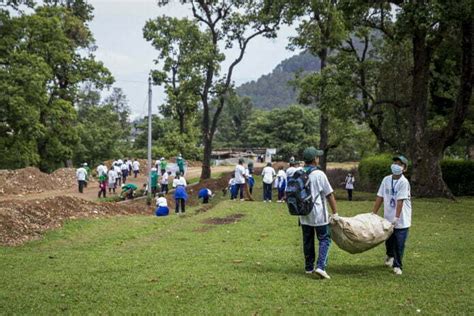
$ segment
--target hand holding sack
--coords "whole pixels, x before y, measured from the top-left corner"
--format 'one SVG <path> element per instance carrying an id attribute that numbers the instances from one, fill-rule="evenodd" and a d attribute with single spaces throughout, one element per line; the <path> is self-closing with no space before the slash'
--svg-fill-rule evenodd
<path id="1" fill-rule="evenodd" d="M 371 213 L 367 213 L 363 214 L 360 214 L 353 217 L 341 217 L 337 215 L 332 217 L 330 221 L 331 229 L 331 236 L 333 240 L 341 249 L 353 254 L 363 252 L 375 247 L 389 238 L 392 233 L 394 228 L 393 224 L 378 215 Z"/>

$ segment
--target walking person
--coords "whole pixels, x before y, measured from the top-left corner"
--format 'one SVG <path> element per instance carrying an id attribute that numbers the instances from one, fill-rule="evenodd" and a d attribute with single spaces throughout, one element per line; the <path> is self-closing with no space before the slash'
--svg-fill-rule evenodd
<path id="1" fill-rule="evenodd" d="M 245 169 L 243 165 L 244 163 L 244 159 L 239 157 L 238 164 L 235 169 L 234 174 L 235 185 L 237 186 L 236 199 L 240 190 L 240 200 L 244 202 L 244 192 L 246 180 L 246 173 Z"/>
<path id="2" fill-rule="evenodd" d="M 187 184 L 185 178 L 181 176 L 180 171 L 176 172 L 176 176 L 173 181 L 173 188 L 175 188 L 175 192 L 174 196 L 176 205 L 175 209 L 175 213 L 177 214 L 181 213 L 185 213 L 185 204 L 188 197 L 187 195 L 186 188 Z"/>
<path id="3" fill-rule="evenodd" d="M 179 154 L 176 160 L 176 163 L 178 167 L 179 171 L 182 176 L 184 176 L 185 172 L 185 161 L 181 154 Z"/>
<path id="4" fill-rule="evenodd" d="M 121 187 L 122 183 L 122 175 L 121 164 L 118 160 L 113 167 L 116 174 L 116 187 Z"/>
<path id="5" fill-rule="evenodd" d="M 79 193 L 83 193 L 83 189 L 85 185 L 87 176 L 87 172 L 84 165 L 82 166 L 76 170 L 76 176 L 78 183 L 78 189 Z"/>
<path id="6" fill-rule="evenodd" d="M 161 187 L 161 192 L 165 194 L 168 194 L 168 190 L 169 190 L 168 186 L 169 180 L 169 176 L 171 175 L 171 171 L 169 171 L 164 173 L 163 173 L 161 177 L 160 183 Z"/>
<path id="7" fill-rule="evenodd" d="M 129 174 L 129 170 L 126 158 L 124 162 L 121 166 L 120 165 L 121 169 L 123 182 L 124 185 L 126 182 L 127 178 Z"/>
<path id="8" fill-rule="evenodd" d="M 140 170 L 140 164 L 138 160 L 136 159 L 135 159 L 132 164 L 133 171 L 134 175 L 134 178 L 137 178 L 137 176 Z"/>
<path id="9" fill-rule="evenodd" d="M 151 170 L 151 183 L 150 188 L 151 186 L 151 192 L 154 198 L 158 190 L 158 173 L 157 168 L 153 167 Z"/>
<path id="10" fill-rule="evenodd" d="M 280 203 L 284 202 L 285 196 L 285 192 L 287 184 L 286 172 L 283 169 L 283 167 L 279 167 L 279 171 L 278 171 L 276 180 L 277 182 L 278 199 L 277 202 Z"/>
<path id="11" fill-rule="evenodd" d="M 86 171 L 87 173 L 84 186 L 86 189 L 89 181 L 89 177 L 91 174 L 91 170 L 87 163 L 83 163 L 83 167 Z"/>
<path id="12" fill-rule="evenodd" d="M 331 186 L 325 173 L 318 168 L 319 162 L 319 157 L 325 153 L 313 147 L 309 147 L 304 150 L 303 155 L 305 163 L 304 169 L 309 178 L 311 189 L 311 194 L 314 204 L 311 212 L 307 215 L 298 217 L 302 229 L 305 264 L 305 272 L 309 274 L 316 274 L 321 278 L 330 279 L 330 276 L 326 273 L 326 268 L 328 260 L 328 254 L 331 242 L 329 223 L 329 217 L 327 204 L 328 202 L 332 210 L 333 216 L 336 220 L 338 219 L 336 200 Z M 319 248 L 317 262 L 315 252 L 315 235 L 319 242 Z M 315 267 L 315 260 L 316 262 L 316 270 Z"/>
<path id="13" fill-rule="evenodd" d="M 101 194 L 105 199 L 106 197 L 107 179 L 107 176 L 104 174 L 103 174 L 98 178 L 99 182 L 99 187 L 98 198 L 101 198 Z"/>
<path id="14" fill-rule="evenodd" d="M 262 172 L 263 182 L 263 198 L 264 202 L 271 202 L 272 200 L 272 184 L 276 175 L 276 173 L 270 162 L 268 162 L 265 168 L 264 167 Z"/>
<path id="15" fill-rule="evenodd" d="M 113 192 L 115 195 L 116 189 L 117 175 L 113 167 L 108 172 L 107 177 L 108 175 L 108 182 L 109 194 Z"/>
<path id="16" fill-rule="evenodd" d="M 386 251 L 385 265 L 393 269 L 394 275 L 402 275 L 403 264 L 402 261 L 406 242 L 411 224 L 412 209 L 411 202 L 411 189 L 409 181 L 403 174 L 406 170 L 408 165 L 408 160 L 403 156 L 395 156 L 391 168 L 392 174 L 385 177 L 382 181 L 378 191 L 377 196 L 373 210 L 373 214 L 377 214 L 383 202 L 384 210 L 384 218 L 391 222 L 394 226 L 394 230 L 392 234 L 385 243 Z"/>
<path id="17" fill-rule="evenodd" d="M 345 179 L 345 188 L 347 192 L 349 201 L 352 201 L 353 191 L 354 187 L 355 179 L 351 172 L 349 172 Z"/>
<path id="18" fill-rule="evenodd" d="M 108 170 L 107 167 L 106 167 L 104 162 L 101 162 L 96 169 L 97 175 L 99 178 L 102 175 L 107 175 Z"/>
<path id="19" fill-rule="evenodd" d="M 164 175 L 166 173 L 167 163 L 166 159 L 163 157 L 161 157 L 160 160 L 160 167 L 159 165 L 161 175 Z"/>

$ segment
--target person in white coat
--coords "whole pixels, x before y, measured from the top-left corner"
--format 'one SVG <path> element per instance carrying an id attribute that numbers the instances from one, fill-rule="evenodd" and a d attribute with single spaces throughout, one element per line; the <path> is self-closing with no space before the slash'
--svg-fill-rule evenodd
<path id="1" fill-rule="evenodd" d="M 79 193 L 83 193 L 83 189 L 85 185 L 87 176 L 87 172 L 83 165 L 81 167 L 76 170 L 76 176 L 78 183 L 78 187 Z"/>
<path id="2" fill-rule="evenodd" d="M 114 169 L 115 168 L 111 168 L 108 172 L 108 181 L 109 193 L 113 192 L 115 195 L 117 175 Z"/>

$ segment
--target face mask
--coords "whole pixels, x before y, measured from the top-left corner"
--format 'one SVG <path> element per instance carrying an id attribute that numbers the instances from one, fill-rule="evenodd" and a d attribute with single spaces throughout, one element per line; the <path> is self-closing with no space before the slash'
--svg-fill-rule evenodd
<path id="1" fill-rule="evenodd" d="M 395 164 L 392 164 L 391 166 L 391 170 L 393 175 L 401 175 L 403 172 L 403 167 L 399 165 Z"/>

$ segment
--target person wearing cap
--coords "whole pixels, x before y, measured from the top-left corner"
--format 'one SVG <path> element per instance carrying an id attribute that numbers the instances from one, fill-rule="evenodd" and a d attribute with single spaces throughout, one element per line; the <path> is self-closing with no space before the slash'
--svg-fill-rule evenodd
<path id="1" fill-rule="evenodd" d="M 411 189 L 409 181 L 403 174 L 407 169 L 408 165 L 408 159 L 401 155 L 392 158 L 393 162 L 391 166 L 391 175 L 386 176 L 382 181 L 378 191 L 376 200 L 373 209 L 373 213 L 377 214 L 382 204 L 384 209 L 384 218 L 391 222 L 394 226 L 394 232 L 385 243 L 386 251 L 385 265 L 391 268 L 396 275 L 401 275 L 403 267 L 402 261 L 404 253 L 405 245 L 411 223 L 412 206 L 411 205 Z"/>
<path id="2" fill-rule="evenodd" d="M 179 154 L 176 160 L 176 163 L 178 167 L 180 174 L 184 176 L 185 172 L 185 161 L 181 154 Z"/>
<path id="3" fill-rule="evenodd" d="M 85 185 L 87 176 L 87 172 L 84 165 L 81 166 L 81 167 L 76 170 L 76 176 L 78 183 L 78 187 L 79 193 L 83 193 L 83 189 Z"/>
<path id="4" fill-rule="evenodd" d="M 276 176 L 276 172 L 272 166 L 271 162 L 267 162 L 266 168 L 265 166 L 262 171 L 263 191 L 263 198 L 264 202 L 271 202 L 272 200 L 272 184 Z"/>
<path id="5" fill-rule="evenodd" d="M 161 175 L 164 175 L 166 173 L 167 163 L 167 162 L 164 157 L 161 157 L 160 162 L 160 169 Z"/>
<path id="6" fill-rule="evenodd" d="M 318 168 L 319 158 L 324 152 L 313 147 L 309 147 L 304 150 L 303 155 L 305 163 L 304 169 L 309 178 L 311 190 L 311 195 L 314 203 L 312 211 L 307 215 L 298 217 L 302 228 L 304 257 L 305 257 L 305 272 L 309 274 L 315 274 L 324 279 L 331 279 L 326 270 L 329 249 L 331 242 L 329 223 L 330 219 L 329 217 L 327 203 L 331 207 L 334 219 L 338 221 L 337 207 L 335 197 L 331 186 L 325 173 Z M 319 251 L 317 261 L 315 255 L 315 235 L 319 242 Z"/>
<path id="7" fill-rule="evenodd" d="M 236 166 L 234 173 L 234 178 L 236 187 L 236 191 L 235 195 L 236 199 L 240 190 L 240 200 L 244 202 L 244 192 L 246 180 L 246 173 L 245 169 L 243 165 L 244 164 L 244 160 L 243 158 L 239 158 L 238 163 Z"/>

